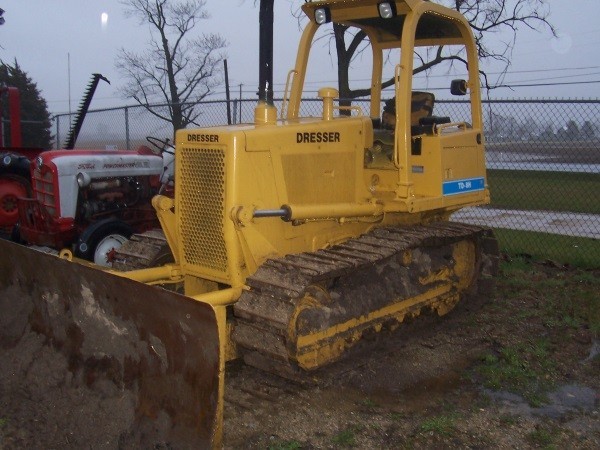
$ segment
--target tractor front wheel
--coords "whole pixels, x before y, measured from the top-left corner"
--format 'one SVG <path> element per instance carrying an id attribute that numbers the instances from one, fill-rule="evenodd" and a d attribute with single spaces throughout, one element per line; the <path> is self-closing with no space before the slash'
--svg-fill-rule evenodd
<path id="1" fill-rule="evenodd" d="M 129 225 L 118 220 L 110 219 L 106 219 L 108 220 L 99 222 L 87 228 L 78 240 L 75 251 L 76 256 L 93 262 L 98 265 L 106 267 L 112 267 L 115 250 L 119 249 L 130 237 L 133 231 Z"/>

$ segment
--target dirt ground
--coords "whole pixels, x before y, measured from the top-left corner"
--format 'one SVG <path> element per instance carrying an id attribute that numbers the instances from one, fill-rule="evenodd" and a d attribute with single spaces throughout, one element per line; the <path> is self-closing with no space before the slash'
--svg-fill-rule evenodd
<path id="1" fill-rule="evenodd" d="M 462 308 L 443 318 L 430 318 L 410 324 L 392 335 L 382 335 L 336 367 L 316 386 L 293 385 L 240 364 L 230 368 L 226 393 L 226 448 L 312 449 L 331 448 L 563 448 L 600 449 L 600 360 L 597 336 L 599 272 L 581 272 L 534 264 L 526 264 L 499 277 L 496 293 L 478 310 Z M 595 330 L 590 330 L 589 313 Z"/>
<path id="2" fill-rule="evenodd" d="M 228 363 L 225 402 L 225 448 L 239 449 L 436 448 L 557 448 L 600 449 L 600 316 L 600 271 L 577 270 L 520 260 L 504 263 L 494 295 L 481 306 L 464 305 L 443 318 L 426 317 L 404 326 L 393 333 L 382 333 L 360 347 L 343 361 L 315 375 L 316 382 L 302 385 L 260 372 L 239 362 Z M 48 418 L 76 405 L 77 418 L 97 409 L 121 421 L 130 412 L 130 405 L 110 403 L 91 397 L 69 398 L 60 388 L 64 383 L 63 361 L 45 360 L 35 338 L 18 355 L 1 352 L 0 363 L 0 427 L 0 449 L 27 448 L 129 448 L 121 441 L 82 419 L 75 430 L 67 432 Z M 6 361 L 19 361 L 20 379 L 7 379 Z M 40 381 L 45 379 L 54 389 L 48 390 Z M 153 448 L 172 448 L 167 444 Z"/>

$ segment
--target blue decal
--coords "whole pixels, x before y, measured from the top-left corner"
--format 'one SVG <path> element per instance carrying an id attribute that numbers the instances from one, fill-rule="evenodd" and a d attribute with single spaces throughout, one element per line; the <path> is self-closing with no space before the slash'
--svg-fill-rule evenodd
<path id="1" fill-rule="evenodd" d="M 458 180 L 450 181 L 443 183 L 443 195 L 453 195 L 471 192 L 482 191 L 485 187 L 485 182 L 483 177 L 478 178 L 474 178 Z"/>

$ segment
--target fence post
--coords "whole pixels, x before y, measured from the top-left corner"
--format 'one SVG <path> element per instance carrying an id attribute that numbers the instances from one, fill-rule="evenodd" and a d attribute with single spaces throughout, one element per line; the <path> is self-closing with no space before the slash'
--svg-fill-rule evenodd
<path id="1" fill-rule="evenodd" d="M 58 149 L 60 148 L 60 117 L 58 114 L 56 117 L 56 139 L 55 148 Z"/>
<path id="2" fill-rule="evenodd" d="M 129 116 L 128 112 L 129 108 L 125 106 L 124 111 L 125 115 L 126 141 L 126 149 L 130 151 L 130 139 L 129 120 Z"/>

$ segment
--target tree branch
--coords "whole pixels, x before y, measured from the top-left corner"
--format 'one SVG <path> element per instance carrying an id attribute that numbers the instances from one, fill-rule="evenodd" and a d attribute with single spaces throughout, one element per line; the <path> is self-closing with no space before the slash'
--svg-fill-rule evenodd
<path id="1" fill-rule="evenodd" d="M 135 100 L 158 118 L 169 121 L 172 125 L 174 134 L 177 129 L 183 128 L 199 116 L 194 103 L 202 99 L 211 92 L 213 88 L 221 82 L 221 64 L 225 55 L 219 51 L 226 47 L 227 43 L 223 38 L 216 34 L 194 37 L 193 32 L 199 21 L 210 18 L 205 8 L 206 0 L 121 0 L 121 4 L 125 6 L 126 15 L 137 19 L 139 24 L 149 24 L 151 39 L 146 52 L 138 54 L 121 49 L 116 66 L 128 81 L 121 89 L 122 94 Z M 152 107 L 153 100 L 158 94 L 168 106 L 157 108 Z"/>

